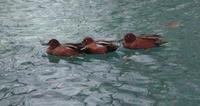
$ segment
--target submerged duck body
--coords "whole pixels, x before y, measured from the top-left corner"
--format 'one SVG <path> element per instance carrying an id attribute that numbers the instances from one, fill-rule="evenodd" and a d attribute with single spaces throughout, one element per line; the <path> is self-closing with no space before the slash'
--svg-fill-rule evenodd
<path id="1" fill-rule="evenodd" d="M 51 39 L 48 43 L 47 45 L 50 47 L 48 47 L 46 52 L 51 55 L 58 56 L 71 56 L 78 55 L 81 47 L 82 47 L 82 44 L 80 43 L 73 43 L 75 44 L 71 43 L 68 43 L 61 45 L 59 41 L 55 39 Z"/>
<path id="2" fill-rule="evenodd" d="M 104 54 L 109 52 L 113 52 L 117 50 L 118 46 L 116 44 L 115 45 L 113 41 L 106 41 L 102 40 L 98 41 L 94 41 L 91 37 L 87 37 L 83 39 L 82 44 L 85 46 L 81 49 L 84 53 L 93 54 Z"/>
<path id="3" fill-rule="evenodd" d="M 153 35 L 143 34 L 139 36 L 136 36 L 132 33 L 128 33 L 124 36 L 123 41 L 123 46 L 124 48 L 133 49 L 147 49 L 160 46 L 161 45 L 167 43 L 166 41 L 162 40 L 161 40 L 159 35 Z"/>

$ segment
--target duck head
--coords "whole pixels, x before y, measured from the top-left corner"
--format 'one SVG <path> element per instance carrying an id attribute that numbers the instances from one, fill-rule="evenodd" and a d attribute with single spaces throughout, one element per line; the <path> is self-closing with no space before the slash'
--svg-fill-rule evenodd
<path id="1" fill-rule="evenodd" d="M 61 45 L 59 41 L 55 39 L 52 39 L 47 43 L 48 45 L 51 49 L 55 49 L 57 47 Z"/>
<path id="2" fill-rule="evenodd" d="M 124 36 L 124 40 L 126 43 L 130 43 L 136 40 L 136 36 L 132 33 L 128 33 Z"/>
<path id="3" fill-rule="evenodd" d="M 84 44 L 82 45 L 87 45 L 93 43 L 95 41 L 90 37 L 85 37 L 82 42 Z"/>

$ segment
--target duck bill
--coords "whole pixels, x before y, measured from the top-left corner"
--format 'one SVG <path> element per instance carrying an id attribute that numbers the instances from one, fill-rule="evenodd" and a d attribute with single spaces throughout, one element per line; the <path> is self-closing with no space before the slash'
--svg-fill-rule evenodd
<path id="1" fill-rule="evenodd" d="M 121 42 L 125 39 L 121 39 L 116 41 Z"/>
<path id="2" fill-rule="evenodd" d="M 40 45 L 47 46 L 48 46 L 48 43 L 43 43 Z"/>

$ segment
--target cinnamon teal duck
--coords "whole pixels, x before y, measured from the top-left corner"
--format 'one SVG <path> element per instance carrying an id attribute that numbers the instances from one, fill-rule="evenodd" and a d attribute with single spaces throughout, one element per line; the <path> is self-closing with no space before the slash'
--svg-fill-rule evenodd
<path id="1" fill-rule="evenodd" d="M 160 35 L 154 35 L 146 34 L 142 34 L 139 36 L 137 36 L 132 33 L 128 33 L 124 36 L 123 41 L 123 46 L 124 48 L 133 49 L 146 49 L 160 46 L 161 45 L 166 43 L 168 42 L 160 39 Z"/>
<path id="2" fill-rule="evenodd" d="M 51 39 L 47 44 L 49 46 L 46 51 L 47 53 L 48 54 L 56 56 L 71 56 L 78 55 L 80 52 L 81 47 L 82 49 L 82 43 L 70 43 L 60 44 L 60 43 L 59 41 L 55 39 Z"/>
<path id="3" fill-rule="evenodd" d="M 84 52 L 84 53 L 93 54 L 104 54 L 109 52 L 113 52 L 117 50 L 118 47 L 115 43 L 115 41 L 109 41 L 103 40 L 95 41 L 90 37 L 85 37 L 82 42 L 82 43 L 84 47 L 80 50 Z"/>

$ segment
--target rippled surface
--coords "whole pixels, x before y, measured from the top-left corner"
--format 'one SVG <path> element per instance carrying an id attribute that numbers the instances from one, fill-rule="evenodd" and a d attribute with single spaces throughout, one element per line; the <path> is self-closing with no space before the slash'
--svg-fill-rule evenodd
<path id="1" fill-rule="evenodd" d="M 3 106 L 112 106 L 196 106 L 200 104 L 200 74 L 199 70 L 200 56 L 199 42 L 200 36 L 199 34 L 200 4 L 199 0 L 111 0 L 23 0 L 0 0 L 0 84 L 0 105 Z M 48 56 L 45 52 L 46 47 L 41 46 L 40 42 L 55 38 L 63 42 L 78 42 L 84 37 L 89 35 L 97 39 L 104 39 L 108 38 L 119 39 L 127 32 L 133 32 L 137 34 L 146 33 L 152 33 L 161 34 L 163 39 L 170 41 L 168 45 L 146 51 L 140 50 L 128 50 L 121 48 L 116 52 L 103 55 L 81 55 L 77 57 L 63 58 Z M 179 24 L 175 29 L 165 26 L 171 23 L 177 23 Z"/>

